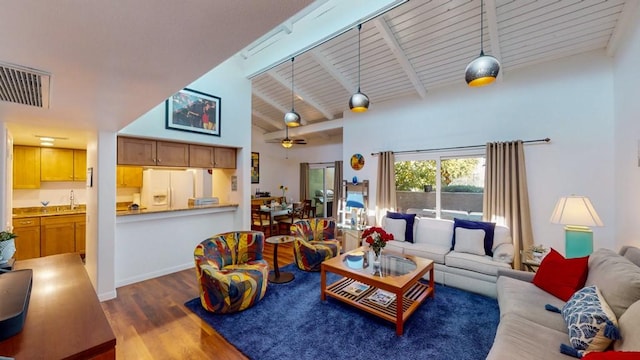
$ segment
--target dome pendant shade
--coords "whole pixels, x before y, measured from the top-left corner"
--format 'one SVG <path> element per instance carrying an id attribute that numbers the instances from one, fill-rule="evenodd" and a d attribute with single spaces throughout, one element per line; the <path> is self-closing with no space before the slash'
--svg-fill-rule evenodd
<path id="1" fill-rule="evenodd" d="M 349 106 L 352 112 L 366 112 L 369 106 L 369 98 L 365 94 L 360 92 L 360 90 L 358 90 L 358 92 L 352 95 L 349 101 Z"/>
<path id="2" fill-rule="evenodd" d="M 480 56 L 475 59 L 466 67 L 465 74 L 465 79 L 468 85 L 474 87 L 484 86 L 494 82 L 499 73 L 500 67 L 499 61 L 494 57 L 481 52 Z"/>
<path id="3" fill-rule="evenodd" d="M 291 139 L 287 138 L 284 138 L 281 143 L 282 147 L 286 148 L 287 149 L 291 148 L 293 145 L 293 141 Z"/>
<path id="4" fill-rule="evenodd" d="M 293 56 L 291 59 L 291 111 L 284 114 L 284 121 L 287 128 L 290 127 L 297 127 L 301 125 L 301 117 L 294 109 L 294 62 L 295 58 Z M 291 148 L 291 145 L 287 146 Z M 284 141 L 283 144 L 284 147 Z"/>
<path id="5" fill-rule="evenodd" d="M 284 115 L 284 121 L 287 127 L 297 127 L 301 125 L 301 118 L 299 114 L 292 108 L 292 110 Z"/>

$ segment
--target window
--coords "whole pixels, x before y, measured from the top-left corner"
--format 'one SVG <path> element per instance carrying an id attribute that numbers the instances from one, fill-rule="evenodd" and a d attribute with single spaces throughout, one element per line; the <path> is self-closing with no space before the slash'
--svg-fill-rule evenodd
<path id="1" fill-rule="evenodd" d="M 422 216 L 446 219 L 460 218 L 474 220 L 481 220 L 483 203 L 485 160 L 484 155 L 477 155 L 437 156 L 425 154 L 413 154 L 413 158 L 405 157 L 397 157 L 395 165 L 396 191 L 396 203 L 399 211 L 417 213 Z"/>

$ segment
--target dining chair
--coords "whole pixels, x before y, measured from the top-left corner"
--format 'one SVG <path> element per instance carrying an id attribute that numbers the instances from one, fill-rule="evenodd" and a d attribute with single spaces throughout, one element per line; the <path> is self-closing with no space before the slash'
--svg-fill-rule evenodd
<path id="1" fill-rule="evenodd" d="M 264 233 L 265 237 L 269 237 L 278 234 L 278 224 L 271 221 L 271 217 L 270 213 L 261 210 L 261 205 L 255 204 L 251 206 L 251 212 L 252 222 L 251 229 L 255 231 L 260 231 Z"/>
<path id="2" fill-rule="evenodd" d="M 294 203 L 291 213 L 289 215 L 277 218 L 278 222 L 278 233 L 281 235 L 291 235 L 292 233 L 291 226 L 296 222 L 302 219 L 303 217 L 304 203 Z"/>

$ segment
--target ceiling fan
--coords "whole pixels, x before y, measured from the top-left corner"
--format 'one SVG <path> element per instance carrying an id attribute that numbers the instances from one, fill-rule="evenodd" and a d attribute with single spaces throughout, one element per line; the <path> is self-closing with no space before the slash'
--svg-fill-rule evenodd
<path id="1" fill-rule="evenodd" d="M 291 148 L 294 144 L 301 145 L 306 145 L 307 143 L 305 139 L 297 139 L 289 138 L 288 131 L 288 127 L 289 126 L 285 127 L 285 137 L 282 139 L 278 140 L 268 141 L 269 142 L 280 142 L 281 145 L 285 148 Z"/>

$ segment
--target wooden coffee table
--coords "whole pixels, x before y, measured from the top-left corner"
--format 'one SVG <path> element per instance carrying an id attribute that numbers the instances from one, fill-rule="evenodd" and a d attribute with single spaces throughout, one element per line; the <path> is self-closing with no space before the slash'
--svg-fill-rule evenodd
<path id="1" fill-rule="evenodd" d="M 365 246 L 325 261 L 321 265 L 321 300 L 326 301 L 326 295 L 396 324 L 396 335 L 402 335 L 404 322 L 411 316 L 427 297 L 434 297 L 434 264 L 432 260 L 426 259 L 385 250 L 382 256 L 381 271 L 374 275 L 373 264 L 365 262 L 363 268 L 358 268 L 359 264 L 353 268 L 349 266 L 354 264 L 345 260 L 348 254 L 358 251 L 364 251 L 366 256 L 368 248 Z M 374 302 L 369 299 L 379 288 L 395 294 L 395 300 L 386 306 Z M 370 287 L 356 296 L 344 290 L 355 281 L 365 284 Z M 326 272 L 336 273 L 345 277 L 330 285 L 326 284 Z M 429 285 L 418 281 L 429 271 Z M 398 299 L 402 299 L 401 306 L 398 306 Z"/>

